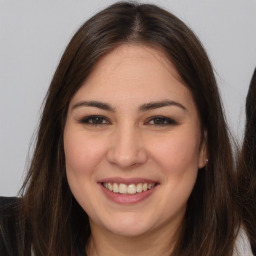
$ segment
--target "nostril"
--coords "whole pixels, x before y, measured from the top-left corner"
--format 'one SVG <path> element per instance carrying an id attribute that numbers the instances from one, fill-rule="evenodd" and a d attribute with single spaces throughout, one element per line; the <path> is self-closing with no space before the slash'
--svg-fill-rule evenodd
<path id="1" fill-rule="evenodd" d="M 107 155 L 107 160 L 112 164 L 114 164 L 123 168 L 130 167 L 135 167 L 139 166 L 147 161 L 148 157 L 146 152 L 147 151 L 141 148 L 132 148 L 134 149 L 128 148 L 121 147 L 117 148 L 112 148 L 108 150 Z"/>

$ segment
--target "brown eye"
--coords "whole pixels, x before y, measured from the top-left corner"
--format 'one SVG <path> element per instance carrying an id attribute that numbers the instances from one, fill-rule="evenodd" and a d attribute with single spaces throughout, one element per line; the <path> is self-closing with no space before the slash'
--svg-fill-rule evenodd
<path id="1" fill-rule="evenodd" d="M 157 117 L 152 117 L 148 122 L 148 124 L 153 125 L 159 126 L 172 125 L 176 125 L 177 123 L 176 121 L 170 118 L 165 117 L 161 116 L 155 116 Z"/>
<path id="2" fill-rule="evenodd" d="M 93 116 L 88 116 L 80 120 L 81 123 L 95 126 L 100 125 L 110 124 L 110 122 L 103 116 L 95 115 L 91 115 Z"/>

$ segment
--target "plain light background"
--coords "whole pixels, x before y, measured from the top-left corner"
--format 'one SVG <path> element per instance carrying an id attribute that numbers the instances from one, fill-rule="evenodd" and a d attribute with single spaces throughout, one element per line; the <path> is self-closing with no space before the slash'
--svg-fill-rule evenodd
<path id="1" fill-rule="evenodd" d="M 65 48 L 75 31 L 79 28 L 81 24 L 94 14 L 115 1 L 107 0 L 43 0 L 39 1 L 15 0 L 0 0 L 0 195 L 13 196 L 17 194 L 22 182 L 27 167 L 26 163 L 32 137 L 35 133 L 40 115 L 40 107 L 56 67 Z M 245 116 L 244 111 L 245 100 L 250 80 L 256 65 L 256 0 L 158 0 L 140 1 L 156 4 L 165 8 L 180 18 L 195 32 L 202 42 L 214 67 L 222 98 L 228 123 L 234 137 L 241 141 L 243 134 Z"/>

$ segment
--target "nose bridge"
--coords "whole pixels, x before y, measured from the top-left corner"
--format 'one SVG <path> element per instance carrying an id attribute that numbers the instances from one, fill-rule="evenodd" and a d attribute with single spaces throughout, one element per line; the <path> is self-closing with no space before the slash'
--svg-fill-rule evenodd
<path id="1" fill-rule="evenodd" d="M 140 134 L 139 128 L 134 125 L 125 123 L 119 126 L 115 131 L 111 139 L 111 144 L 109 148 L 108 155 L 108 159 L 111 163 L 119 165 L 121 167 L 127 167 L 144 163 L 146 161 L 147 157 L 142 137 Z"/>

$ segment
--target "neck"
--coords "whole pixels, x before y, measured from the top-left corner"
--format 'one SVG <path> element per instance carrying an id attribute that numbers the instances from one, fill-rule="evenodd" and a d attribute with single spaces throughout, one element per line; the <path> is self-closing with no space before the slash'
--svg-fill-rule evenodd
<path id="1" fill-rule="evenodd" d="M 170 256 L 173 250 L 177 237 L 178 231 L 178 227 L 172 227 L 172 228 L 168 225 L 158 228 L 158 230 L 150 231 L 144 234 L 136 236 L 123 236 L 114 234 L 107 230 L 103 230 L 93 223 L 91 223 L 91 227 L 92 233 L 91 237 L 87 246 L 87 256 L 131 256 L 129 255 L 137 256 L 144 256 L 148 255 L 155 256 Z"/>

